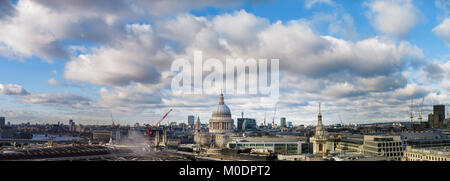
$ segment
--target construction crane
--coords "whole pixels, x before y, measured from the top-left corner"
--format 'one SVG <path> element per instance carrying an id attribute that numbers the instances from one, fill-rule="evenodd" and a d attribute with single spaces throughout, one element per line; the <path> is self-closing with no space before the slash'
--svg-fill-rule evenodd
<path id="1" fill-rule="evenodd" d="M 264 122 L 264 126 L 266 126 L 266 119 L 267 107 L 265 107 L 265 111 Z"/>
<path id="2" fill-rule="evenodd" d="M 274 122 L 277 110 L 277 105 L 276 103 L 274 113 L 272 121 L 272 128 L 276 127 L 275 126 L 275 123 Z"/>
<path id="3" fill-rule="evenodd" d="M 112 111 L 110 115 L 112 123 L 112 127 L 115 127 L 115 123 L 113 118 Z"/>
<path id="4" fill-rule="evenodd" d="M 412 125 L 413 122 L 413 98 L 411 98 L 410 114 L 410 119 Z"/>
<path id="5" fill-rule="evenodd" d="M 419 111 L 419 117 L 418 118 L 421 123 L 423 118 L 423 117 L 422 113 L 423 115 L 423 108 L 424 102 L 424 98 L 422 98 L 422 100 Z"/>
<path id="6" fill-rule="evenodd" d="M 159 125 L 168 115 L 172 110 L 171 108 L 157 123 L 150 128 L 149 129 L 149 124 L 146 124 L 146 128 L 148 136 L 149 143 L 151 143 L 151 134 L 155 127 L 159 126 Z"/>

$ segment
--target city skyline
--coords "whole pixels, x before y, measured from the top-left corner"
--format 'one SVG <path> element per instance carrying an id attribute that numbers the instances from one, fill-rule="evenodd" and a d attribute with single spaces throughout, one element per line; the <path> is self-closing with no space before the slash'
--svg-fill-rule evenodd
<path id="1" fill-rule="evenodd" d="M 149 123 L 160 119 L 170 108 L 174 110 L 165 122 L 179 121 L 187 122 L 188 115 L 200 116 L 203 124 L 211 117 L 211 110 L 217 103 L 219 95 L 172 95 L 170 85 L 173 74 L 170 70 L 170 63 L 180 57 L 191 59 L 195 50 L 202 50 L 205 58 L 217 58 L 224 61 L 226 57 L 278 58 L 280 62 L 280 98 L 277 105 L 265 106 L 257 104 L 258 97 L 254 95 L 240 95 L 224 94 L 234 119 L 241 117 L 242 111 L 248 118 L 255 118 L 259 124 L 266 118 L 270 124 L 274 116 L 277 124 L 282 116 L 294 124 L 316 125 L 317 105 L 321 101 L 324 125 L 340 123 L 341 119 L 344 124 L 401 121 L 409 121 L 411 98 L 414 99 L 415 120 L 423 97 L 424 101 L 423 122 L 436 104 L 450 105 L 450 77 L 450 2 L 442 0 L 425 1 L 415 0 L 368 0 L 364 1 L 314 0 L 286 1 L 194 1 L 189 4 L 174 0 L 149 2 L 135 1 L 112 3 L 108 1 L 53 1 L 49 0 L 31 1 L 27 0 L 9 1 L 0 1 L 0 26 L 0 77 L 0 117 L 6 117 L 8 121 L 39 123 L 74 120 L 78 124 L 111 124 L 111 113 L 115 120 L 128 121 L 121 124 Z"/>

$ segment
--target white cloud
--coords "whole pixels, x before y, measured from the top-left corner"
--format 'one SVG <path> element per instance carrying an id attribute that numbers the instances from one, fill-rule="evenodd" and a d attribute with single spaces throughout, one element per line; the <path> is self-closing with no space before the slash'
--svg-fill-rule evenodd
<path id="1" fill-rule="evenodd" d="M 48 84 L 52 86 L 56 86 L 60 85 L 59 81 L 55 80 L 57 79 L 51 78 L 48 80 Z"/>
<path id="2" fill-rule="evenodd" d="M 446 0 L 435 0 L 435 6 L 438 8 L 443 10 L 445 14 L 446 14 L 450 13 L 450 1 Z"/>
<path id="3" fill-rule="evenodd" d="M 127 25 L 127 35 L 123 38 L 119 38 L 111 45 L 98 48 L 92 48 L 90 53 L 86 54 L 82 54 L 67 63 L 64 77 L 71 80 L 84 81 L 100 85 L 127 85 L 133 82 L 148 83 L 158 83 L 160 80 L 160 74 L 159 69 L 169 67 L 171 59 L 170 50 L 165 50 L 165 42 L 157 37 L 153 32 L 150 25 L 131 24 L 133 25 Z"/>
<path id="4" fill-rule="evenodd" d="M 9 84 L 3 85 L 5 84 L 0 84 L 0 94 L 9 95 L 20 95 L 20 96 L 29 94 L 22 86 L 15 84 Z"/>
<path id="5" fill-rule="evenodd" d="M 81 85 L 67 82 L 63 81 L 64 82 L 59 81 L 54 78 L 50 78 L 47 82 L 48 85 L 53 86 L 61 86 L 74 87 L 83 88 L 87 87 L 85 85 Z"/>
<path id="6" fill-rule="evenodd" d="M 168 56 L 167 63 L 171 63 L 169 58 L 180 57 L 191 59 L 193 50 L 203 50 L 203 60 L 212 57 L 224 60 L 226 56 L 238 57 L 269 58 L 280 58 L 283 75 L 289 73 L 292 80 L 297 78 L 301 81 L 287 81 L 282 83 L 284 94 L 288 94 L 286 89 L 296 93 L 305 99 L 317 100 L 354 99 L 361 96 L 386 96 L 382 93 L 390 92 L 406 87 L 408 79 L 400 73 L 409 63 L 424 58 L 421 49 L 405 41 L 397 42 L 383 37 L 374 37 L 353 42 L 329 36 L 321 36 L 314 32 L 307 21 L 301 20 L 268 24 L 268 20 L 255 16 L 244 11 L 238 11 L 230 14 L 220 15 L 209 20 L 203 17 L 197 17 L 190 15 L 182 15 L 170 21 L 157 23 L 154 32 L 148 25 L 133 25 L 135 30 L 127 32 L 126 38 L 118 40 L 118 45 L 128 45 L 122 46 L 110 45 L 91 50 L 86 54 L 81 55 L 67 64 L 65 75 L 68 79 L 90 82 L 96 84 L 114 86 L 100 90 L 100 99 L 93 105 L 104 108 L 117 108 L 123 110 L 141 110 L 145 107 L 175 106 L 179 108 L 197 106 L 199 110 L 209 111 L 208 103 L 209 97 L 200 98 L 195 96 L 179 97 L 164 93 L 167 86 L 155 86 L 163 83 L 167 78 L 162 77 L 159 81 L 147 82 L 139 72 L 149 72 L 144 69 L 151 65 L 142 62 L 152 62 L 151 67 L 156 67 L 157 72 L 162 72 L 167 65 L 161 64 L 151 59 L 120 58 L 138 55 L 148 57 L 154 56 L 142 52 L 148 49 L 142 49 L 137 46 L 144 42 L 145 47 L 152 47 L 151 51 L 162 52 L 169 52 L 165 46 L 150 46 L 152 41 L 142 37 L 152 36 L 158 42 L 168 38 L 180 50 Z M 219 28 L 224 24 L 244 25 L 233 29 L 225 28 Z M 240 97 L 233 97 L 233 102 L 250 101 Z M 291 100 L 284 100 L 286 105 L 297 105 Z M 247 41 L 239 41 L 244 34 Z M 244 108 L 255 109 L 250 104 Z M 158 87 L 149 90 L 142 87 Z M 159 38 L 157 32 L 163 32 Z M 119 74 L 126 71 L 128 74 Z M 376 93 L 381 95 L 372 95 Z"/>
<path id="7" fill-rule="evenodd" d="M 99 90 L 100 98 L 95 102 L 94 106 L 101 108 L 111 108 L 131 111 L 139 109 L 143 109 L 151 107 L 156 107 L 161 106 L 162 100 L 165 96 L 171 96 L 160 92 L 164 89 L 168 88 L 171 82 L 172 73 L 168 72 L 162 72 L 162 81 L 158 83 L 154 84 L 150 84 L 134 83 L 127 86 L 117 86 L 109 88 L 103 88 Z"/>
<path id="8" fill-rule="evenodd" d="M 433 29 L 432 31 L 443 41 L 448 44 L 450 44 L 450 18 L 446 18 L 442 23 L 434 28 Z"/>
<path id="9" fill-rule="evenodd" d="M 68 59 L 69 55 L 67 49 L 62 41 L 69 40 L 84 40 L 96 42 L 105 42 L 121 33 L 121 29 L 115 26 L 116 19 L 121 15 L 117 12 L 113 11 L 104 11 L 100 8 L 92 11 L 92 7 L 100 7 L 98 6 L 92 6 L 85 8 L 68 8 L 73 6 L 64 6 L 64 8 L 56 9 L 52 6 L 48 6 L 49 1 L 42 1 L 20 0 L 15 7 L 16 11 L 13 16 L 0 20 L 0 45 L 1 53 L 5 55 L 19 60 L 35 56 L 50 62 L 56 59 Z"/>
<path id="10" fill-rule="evenodd" d="M 268 30 L 264 31 L 260 34 L 260 45 L 259 49 L 265 57 L 273 57 L 280 58 L 280 66 L 285 69 L 301 74 L 318 77 L 319 76 L 326 76 L 332 73 L 343 71 L 348 71 L 351 73 L 362 76 L 386 75 L 403 69 L 407 62 L 411 60 L 419 60 L 423 58 L 421 49 L 407 42 L 402 41 L 398 45 L 394 42 L 378 37 L 361 40 L 354 43 L 329 36 L 320 36 L 314 33 L 307 25 L 297 22 L 291 22 L 285 26 L 278 23 L 273 25 Z"/>
<path id="11" fill-rule="evenodd" d="M 219 37 L 226 39 L 228 43 L 243 46 L 241 47 L 252 46 L 248 43 L 253 43 L 258 38 L 257 35 L 260 31 L 267 28 L 270 24 L 268 20 L 263 18 L 257 17 L 252 14 L 250 14 L 243 10 L 234 12 L 234 14 L 228 14 L 216 16 L 212 21 L 213 26 Z"/>
<path id="12" fill-rule="evenodd" d="M 62 105 L 74 107 L 81 107 L 90 105 L 91 100 L 90 99 L 83 96 L 76 95 L 69 93 L 65 92 L 63 93 L 47 93 L 31 94 L 23 96 L 23 100 L 25 103 L 40 104 L 58 105 Z"/>
<path id="13" fill-rule="evenodd" d="M 15 11 L 15 9 L 10 0 L 1 0 L 0 3 L 0 19 L 8 17 L 14 15 Z"/>
<path id="14" fill-rule="evenodd" d="M 279 108 L 280 114 L 287 115 L 290 119 L 315 120 L 316 102 L 326 101 L 329 112 L 326 119 L 335 119 L 339 111 L 346 113 L 352 112 L 357 108 L 365 108 L 356 116 L 367 117 L 376 116 L 382 107 L 399 105 L 410 96 L 419 97 L 425 95 L 431 91 L 428 87 L 407 81 L 408 77 L 401 73 L 412 62 L 423 59 L 422 49 L 406 41 L 398 41 L 380 36 L 367 38 L 359 40 L 353 35 L 355 31 L 344 32 L 343 30 L 354 26 L 352 17 L 348 15 L 331 17 L 329 30 L 332 35 L 322 35 L 314 30 L 312 22 L 305 19 L 271 23 L 268 19 L 256 16 L 243 10 L 209 17 L 197 17 L 188 13 L 189 9 L 236 4 L 222 1 L 209 2 L 196 0 L 191 6 L 184 1 L 140 1 L 138 5 L 126 0 L 130 7 L 125 9 L 107 1 L 34 1 L 22 0 L 18 2 L 16 15 L 1 19 L 0 23 L 4 28 L 0 37 L 0 51 L 11 56 L 27 57 L 34 56 L 51 60 L 58 57 L 72 56 L 66 65 L 63 78 L 69 79 L 69 84 L 64 80 L 54 78 L 48 79 L 48 84 L 54 86 L 69 86 L 71 81 L 87 82 L 105 87 L 98 91 L 98 98 L 94 100 L 86 97 L 68 93 L 43 93 L 31 94 L 17 89 L 0 88 L 0 93 L 11 95 L 23 95 L 23 102 L 36 104 L 87 107 L 97 110 L 118 110 L 133 118 L 154 117 L 148 115 L 163 113 L 166 108 L 173 106 L 179 111 L 175 119 L 185 119 L 184 113 L 210 116 L 210 110 L 217 102 L 217 96 L 175 96 L 170 94 L 169 82 L 171 77 L 166 73 L 172 60 L 178 57 L 192 59 L 193 50 L 203 50 L 204 59 L 212 57 L 225 60 L 226 56 L 248 58 L 280 58 L 282 95 Z M 406 23 L 394 30 L 380 25 L 380 31 L 395 36 L 404 36 L 416 23 L 417 19 L 415 15 L 410 13 L 415 11 L 410 1 L 381 1 L 385 4 L 394 4 L 394 6 L 385 8 L 373 1 L 371 7 L 374 22 L 379 19 L 386 18 L 386 14 L 403 17 Z M 237 116 L 242 111 L 258 118 L 264 116 L 263 108 L 256 104 L 252 96 L 227 96 L 227 101 Z M 58 43 L 66 40 L 85 41 L 96 44 L 92 46 L 59 46 Z M 176 11 L 164 18 L 142 18 L 146 21 L 136 21 L 148 13 L 152 16 L 163 16 L 168 13 L 166 9 Z M 401 109 L 393 108 L 386 117 L 397 119 L 395 112 Z M 315 0 L 309 7 L 320 2 L 329 4 L 334 2 Z M 442 81 L 442 87 L 448 86 L 448 82 Z M 139 24 L 126 24 L 131 22 L 147 22 Z M 385 23 L 396 25 L 397 20 Z M 293 114 L 293 108 L 300 111 Z M 90 113 L 95 120 L 97 115 Z M 351 42 L 346 37 L 353 37 Z"/>
<path id="15" fill-rule="evenodd" d="M 308 10 L 309 9 L 316 4 L 324 3 L 325 4 L 331 5 L 335 5 L 334 1 L 332 0 L 305 0 L 305 6 Z"/>
<path id="16" fill-rule="evenodd" d="M 418 13 L 411 0 L 372 0 L 365 3 L 369 8 L 371 10 L 368 14 L 369 18 L 372 22 L 373 26 L 380 31 L 387 34 L 397 38 L 406 38 L 413 27 L 417 24 L 418 20 L 417 14 Z"/>
<path id="17" fill-rule="evenodd" d="M 430 91 L 431 90 L 426 90 L 428 89 L 424 87 L 416 84 L 409 84 L 405 87 L 400 89 L 395 90 L 392 94 L 393 97 L 396 97 L 401 99 L 406 100 L 413 98 L 418 99 L 416 98 L 421 98 L 427 95 Z"/>

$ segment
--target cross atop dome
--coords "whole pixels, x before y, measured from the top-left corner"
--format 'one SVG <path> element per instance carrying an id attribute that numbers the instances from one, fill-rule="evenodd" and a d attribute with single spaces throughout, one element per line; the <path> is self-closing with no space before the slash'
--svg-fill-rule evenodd
<path id="1" fill-rule="evenodd" d="M 219 100 L 219 104 L 222 105 L 224 104 L 224 96 L 222 91 L 221 89 L 220 99 Z"/>

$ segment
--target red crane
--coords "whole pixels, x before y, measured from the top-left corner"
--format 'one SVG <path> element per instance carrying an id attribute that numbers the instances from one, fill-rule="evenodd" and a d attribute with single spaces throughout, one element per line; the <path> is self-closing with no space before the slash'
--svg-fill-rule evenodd
<path id="1" fill-rule="evenodd" d="M 171 108 L 156 124 L 151 127 L 151 129 L 149 129 L 149 124 L 146 124 L 146 126 L 148 137 L 149 143 L 151 143 L 151 134 L 154 128 L 162 122 L 168 115 L 172 110 Z"/>

